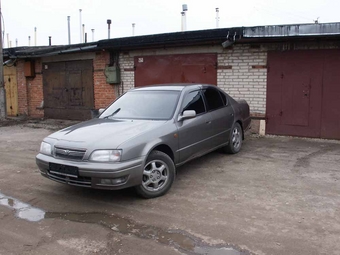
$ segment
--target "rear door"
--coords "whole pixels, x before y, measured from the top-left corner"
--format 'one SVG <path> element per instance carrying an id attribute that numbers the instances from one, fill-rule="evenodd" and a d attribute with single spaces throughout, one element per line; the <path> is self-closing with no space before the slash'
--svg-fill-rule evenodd
<path id="1" fill-rule="evenodd" d="M 203 93 L 206 104 L 206 106 L 208 113 L 211 117 L 211 124 L 209 128 L 209 134 L 211 143 L 210 147 L 214 148 L 227 143 L 230 135 L 230 131 L 232 127 L 234 119 L 234 113 L 233 108 L 229 105 L 225 105 L 228 103 L 225 95 L 221 93 L 217 88 L 209 87 L 205 89 L 204 88 Z"/>

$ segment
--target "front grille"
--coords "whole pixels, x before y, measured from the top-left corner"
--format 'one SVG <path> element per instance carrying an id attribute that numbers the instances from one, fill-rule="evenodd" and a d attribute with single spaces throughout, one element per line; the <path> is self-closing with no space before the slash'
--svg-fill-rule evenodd
<path id="1" fill-rule="evenodd" d="M 63 148 L 55 147 L 55 157 L 59 158 L 75 160 L 82 160 L 86 151 L 84 150 L 79 150 Z"/>
<path id="2" fill-rule="evenodd" d="M 87 187 L 91 187 L 91 177 L 80 177 L 82 176 L 74 177 L 62 175 L 55 173 L 48 172 L 47 175 L 49 179 L 62 183 L 76 186 Z"/>

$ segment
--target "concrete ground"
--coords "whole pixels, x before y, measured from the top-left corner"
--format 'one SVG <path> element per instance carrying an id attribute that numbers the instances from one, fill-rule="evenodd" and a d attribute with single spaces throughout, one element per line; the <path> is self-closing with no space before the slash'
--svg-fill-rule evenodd
<path id="1" fill-rule="evenodd" d="M 225 155 L 219 152 L 215 152 L 193 161 L 180 168 L 175 183 L 168 194 L 160 198 L 148 200 L 138 198 L 132 189 L 117 191 L 103 191 L 72 187 L 54 182 L 41 176 L 35 164 L 35 159 L 41 140 L 56 128 L 53 124 L 25 123 L 0 127 L 0 254 L 164 254 L 208 254 L 212 255 L 259 254 L 339 255 L 340 249 L 340 142 L 282 137 L 270 137 L 260 138 L 253 136 L 247 136 L 241 152 L 236 155 Z"/>

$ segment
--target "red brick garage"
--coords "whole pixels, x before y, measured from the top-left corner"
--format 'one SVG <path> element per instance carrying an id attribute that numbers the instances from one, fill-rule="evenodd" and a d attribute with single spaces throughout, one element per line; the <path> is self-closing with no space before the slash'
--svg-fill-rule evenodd
<path id="1" fill-rule="evenodd" d="M 268 58 L 267 96 L 266 119 L 266 134 L 287 135 L 334 139 L 340 139 L 340 108 L 339 104 L 340 96 L 340 50 L 297 50 L 293 51 L 268 51 Z"/>

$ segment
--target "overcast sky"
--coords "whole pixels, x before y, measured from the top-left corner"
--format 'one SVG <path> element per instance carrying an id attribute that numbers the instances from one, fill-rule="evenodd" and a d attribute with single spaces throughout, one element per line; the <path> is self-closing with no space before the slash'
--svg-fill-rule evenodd
<path id="1" fill-rule="evenodd" d="M 241 0 L 166 0 L 51 0 L 2 0 L 1 5 L 4 25 L 2 28 L 5 32 L 5 47 L 7 47 L 7 33 L 14 48 L 18 39 L 18 46 L 28 46 L 28 36 L 31 36 L 31 46 L 34 46 L 34 27 L 37 27 L 37 45 L 48 45 L 48 36 L 52 36 L 52 45 L 68 44 L 67 16 L 71 16 L 71 44 L 80 43 L 80 28 L 79 9 L 82 9 L 82 22 L 88 35 L 88 42 L 92 42 L 92 34 L 91 29 L 95 29 L 94 36 L 95 41 L 108 38 L 106 19 L 112 19 L 111 32 L 111 38 L 132 36 L 132 23 L 136 24 L 135 35 L 143 35 L 181 31 L 181 18 L 182 4 L 187 4 L 188 10 L 186 17 L 187 23 L 187 30 L 195 30 L 216 28 L 216 15 L 215 8 L 219 7 L 220 13 L 219 27 L 223 28 L 227 27 L 290 24 L 299 23 L 311 23 L 318 18 L 320 23 L 335 22 L 340 22 L 340 0 Z"/>

